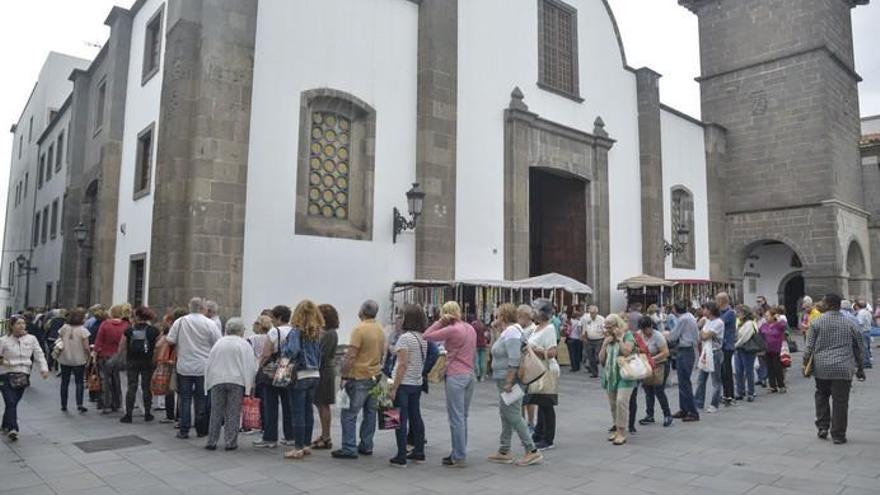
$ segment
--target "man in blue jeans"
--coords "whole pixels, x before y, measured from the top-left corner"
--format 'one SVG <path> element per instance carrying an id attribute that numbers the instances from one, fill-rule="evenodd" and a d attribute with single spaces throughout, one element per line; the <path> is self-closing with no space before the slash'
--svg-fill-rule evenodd
<path id="1" fill-rule="evenodd" d="M 184 439 L 189 438 L 189 430 L 192 425 L 192 407 L 194 401 L 196 417 L 195 426 L 199 438 L 208 434 L 208 408 L 204 385 L 204 376 L 208 357 L 213 346 L 222 336 L 215 323 L 203 315 L 205 302 L 200 298 L 192 298 L 189 303 L 189 314 L 176 320 L 166 336 L 166 341 L 176 346 L 178 358 L 177 363 L 178 392 L 180 396 L 180 428 L 176 438 Z"/>
<path id="2" fill-rule="evenodd" d="M 340 412 L 342 431 L 342 448 L 331 452 L 332 458 L 343 459 L 356 459 L 359 454 L 368 456 L 373 454 L 373 438 L 377 425 L 376 411 L 377 407 L 376 398 L 369 396 L 369 391 L 377 382 L 377 377 L 381 371 L 381 361 L 385 346 L 385 333 L 375 319 L 379 309 L 377 302 L 369 300 L 362 304 L 359 314 L 360 322 L 352 332 L 349 345 L 341 371 L 342 379 L 340 385 L 349 396 L 350 406 Z M 356 433 L 358 415 L 363 412 L 359 441 Z"/>
<path id="3" fill-rule="evenodd" d="M 663 332 L 670 346 L 677 348 L 676 367 L 679 392 L 679 411 L 672 416 L 686 422 L 699 421 L 699 414 L 694 399 L 691 378 L 696 358 L 696 346 L 699 339 L 697 322 L 692 314 L 687 311 L 687 304 L 680 302 L 675 304 L 673 310 L 676 316 L 676 322 L 671 331 Z"/>

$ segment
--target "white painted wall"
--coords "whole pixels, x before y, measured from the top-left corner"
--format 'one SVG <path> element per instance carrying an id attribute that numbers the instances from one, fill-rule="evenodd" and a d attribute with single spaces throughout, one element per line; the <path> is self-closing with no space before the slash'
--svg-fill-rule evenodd
<path id="1" fill-rule="evenodd" d="M 390 287 L 394 280 L 412 278 L 414 269 L 414 238 L 407 233 L 392 245 L 392 207 L 406 208 L 405 193 L 415 179 L 416 148 L 417 4 L 398 0 L 262 0 L 258 9 L 249 154 L 243 273 L 242 313 L 249 322 L 264 308 L 279 304 L 294 305 L 303 298 L 336 305 L 341 317 L 341 342 L 346 342 L 361 302 L 368 297 L 378 300 L 383 315 L 387 315 Z M 304 90 L 327 87 L 354 94 L 376 110 L 375 175 L 373 241 L 361 241 L 294 235 L 296 177 L 301 95 Z"/>
<path id="2" fill-rule="evenodd" d="M 459 2 L 458 125 L 457 160 L 456 277 L 461 279 L 476 278 L 503 279 L 503 219 L 503 111 L 509 105 L 511 89 L 520 86 L 530 110 L 549 120 L 587 132 L 592 132 L 595 118 L 601 116 L 610 135 L 616 142 L 609 156 L 611 282 L 613 288 L 619 280 L 641 273 L 640 209 L 636 206 L 640 188 L 636 88 L 635 75 L 624 68 L 612 21 L 599 0 L 567 0 L 578 12 L 578 40 L 580 95 L 584 100 L 581 104 L 538 88 L 538 57 L 537 2 L 533 0 L 481 0 Z M 624 303 L 623 293 L 612 289 L 611 309 L 621 308 Z"/>
<path id="3" fill-rule="evenodd" d="M 70 114 L 69 106 L 43 141 L 39 149 L 39 156 L 45 155 L 47 162 L 49 158 L 48 151 L 50 144 L 53 149 L 53 158 L 51 166 L 52 174 L 48 181 L 44 181 L 42 187 L 36 190 L 36 211 L 41 211 L 41 225 L 45 206 L 49 214 L 46 243 L 42 243 L 42 230 L 40 230 L 40 243 L 33 249 L 32 265 L 38 268 L 31 276 L 31 304 L 41 306 L 47 303 L 45 296 L 47 283 L 52 283 L 52 297 L 48 304 L 56 302 L 60 277 L 63 240 L 62 232 L 63 200 L 67 183 L 68 154 Z M 56 171 L 55 164 L 56 156 L 59 152 L 57 145 L 58 136 L 63 132 L 64 137 L 61 169 Z M 58 209 L 55 236 L 52 236 L 51 216 L 52 202 L 58 200 Z M 38 167 L 36 174 L 38 178 Z"/>
<path id="4" fill-rule="evenodd" d="M 10 176 L 2 259 L 2 287 L 7 288 L 10 284 L 10 264 L 21 254 L 28 255 L 31 247 L 31 236 L 34 213 L 38 166 L 38 153 L 37 140 L 49 123 L 49 109 L 59 109 L 72 90 L 72 84 L 68 78 L 74 69 L 86 69 L 90 61 L 54 52 L 50 52 L 41 70 L 33 91 L 25 105 L 13 136 L 14 142 L 10 164 Z M 8 295 L 8 304 L 16 310 L 23 309 L 25 277 L 15 276 L 13 291 L 0 290 L 0 294 Z M 44 287 L 38 287 L 31 282 L 29 304 L 34 305 L 42 302 Z M 21 204 L 15 207 L 15 190 L 20 181 L 24 190 L 26 173 L 28 175 L 27 186 L 27 196 L 23 191 Z M 19 158 L 19 136 L 23 136 L 23 150 Z M 33 117 L 33 128 L 29 139 L 29 122 Z M 39 267 L 34 259 L 32 265 Z"/>
<path id="5" fill-rule="evenodd" d="M 876 115 L 868 117 L 861 119 L 861 134 L 863 135 L 880 133 L 880 115 Z"/>
<path id="6" fill-rule="evenodd" d="M 142 73 L 146 24 L 159 9 L 163 7 L 163 17 L 168 13 L 163 0 L 147 0 L 133 19 L 126 98 L 119 189 L 117 231 L 113 294 L 113 303 L 125 302 L 128 298 L 130 262 L 131 255 L 147 253 L 145 268 L 145 303 L 148 297 L 151 232 L 155 182 L 155 165 L 159 128 L 159 116 L 165 43 L 163 39 L 159 71 L 142 87 Z M 138 134 L 154 122 L 151 182 L 150 193 L 136 200 L 133 199 Z M 166 31 L 166 24 L 163 18 L 162 32 Z M 124 226 L 125 234 L 119 229 Z"/>
<path id="7" fill-rule="evenodd" d="M 665 261 L 665 271 L 667 279 L 709 279 L 709 253 L 707 185 L 704 136 L 704 128 L 671 112 L 661 109 L 661 133 L 663 184 L 664 236 L 667 241 L 673 242 L 671 219 L 671 192 L 674 187 L 683 186 L 693 194 L 694 210 L 695 266 L 694 270 L 673 268 L 672 257 L 667 257 Z"/>
<path id="8" fill-rule="evenodd" d="M 746 260 L 743 270 L 744 277 L 743 282 L 744 304 L 755 306 L 758 295 L 764 295 L 770 304 L 780 304 L 781 302 L 778 297 L 779 286 L 784 277 L 794 272 L 802 271 L 800 269 L 791 267 L 791 258 L 794 253 L 786 244 L 771 244 L 757 247 Z M 755 280 L 756 290 L 752 290 L 752 279 Z"/>

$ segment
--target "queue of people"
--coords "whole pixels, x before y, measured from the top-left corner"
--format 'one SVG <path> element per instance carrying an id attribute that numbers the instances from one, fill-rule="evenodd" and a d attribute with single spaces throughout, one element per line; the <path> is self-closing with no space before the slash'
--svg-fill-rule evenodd
<path id="1" fill-rule="evenodd" d="M 144 423 L 153 421 L 154 397 L 167 414 L 161 422 L 177 422 L 177 438 L 188 439 L 191 431 L 206 439 L 205 450 L 217 450 L 222 432 L 224 450 L 237 450 L 239 434 L 261 434 L 251 445 L 256 448 L 290 447 L 282 456 L 291 460 L 304 460 L 315 450 L 329 450 L 335 460 L 372 456 L 378 419 L 392 408 L 397 449 L 389 464 L 396 467 L 425 462 L 426 431 L 420 404 L 432 381 L 444 381 L 450 439 L 449 455 L 442 458 L 444 467 L 465 467 L 468 459 L 468 418 L 476 382 L 490 377 L 494 382 L 500 421 L 499 445 L 488 461 L 526 466 L 542 463 L 545 452 L 555 447 L 560 371 L 558 356 L 561 343 L 567 344 L 573 373 L 582 365 L 606 393 L 612 418 L 608 439 L 615 446 L 625 445 L 636 427 L 656 424 L 655 407 L 659 402 L 663 427 L 701 420 L 700 412 L 715 413 L 724 405 L 756 400 L 756 387 L 764 383 L 770 393 L 786 393 L 785 369 L 790 365 L 785 307 L 731 307 L 729 295 L 721 293 L 695 311 L 683 302 L 674 303 L 666 315 L 634 305 L 625 312 L 601 316 L 593 305 L 584 312 L 560 313 L 550 300 L 540 298 L 525 305 L 499 304 L 488 324 L 464 314 L 456 301 L 443 304 L 432 323 L 421 305 L 405 305 L 390 336 L 377 321 L 380 306 L 372 300 L 363 302 L 337 377 L 338 313 L 334 306 L 303 300 L 293 308 L 282 305 L 262 311 L 247 338 L 244 321 L 235 316 L 223 325 L 203 299 L 193 298 L 186 309 L 172 309 L 160 319 L 149 307 L 123 305 L 66 311 L 49 353 L 36 336 L 30 335 L 25 317 L 12 316 L 9 335 L 0 339 L 0 384 L 5 406 L 1 431 L 11 442 L 19 439 L 18 406 L 35 367 L 46 380 L 50 371 L 50 358 L 61 367 L 60 410 L 67 412 L 71 377 L 78 413 L 85 414 L 85 383 L 100 395 L 90 397 L 104 415 L 122 411 L 121 423 L 133 423 L 139 395 Z M 863 380 L 870 363 L 859 315 L 862 300 L 850 305 L 831 293 L 818 304 L 805 306 L 807 333 L 803 374 L 816 377 L 816 425 L 818 437 L 845 444 L 849 393 L 853 376 Z M 678 410 L 674 414 L 665 390 L 673 368 L 678 376 Z M 334 451 L 331 406 L 339 400 L 342 439 Z M 257 403 L 256 421 L 243 421 L 243 407 Z M 645 393 L 645 415 L 637 421 L 639 390 Z M 514 432 L 524 452 L 516 458 L 512 444 Z M 123 370 L 128 378 L 124 404 L 120 376 Z M 321 433 L 314 437 L 316 408 Z M 692 377 L 696 367 L 698 384 L 694 392 Z M 706 403 L 709 380 L 714 390 Z"/>

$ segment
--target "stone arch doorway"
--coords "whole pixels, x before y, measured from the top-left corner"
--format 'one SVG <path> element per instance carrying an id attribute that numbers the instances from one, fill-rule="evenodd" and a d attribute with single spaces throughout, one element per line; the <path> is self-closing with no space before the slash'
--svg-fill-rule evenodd
<path id="1" fill-rule="evenodd" d="M 866 266 L 862 249 L 856 240 L 852 240 L 847 250 L 846 263 L 847 275 L 849 276 L 847 289 L 849 293 L 844 296 L 850 298 L 867 297 L 868 293 L 868 278 L 866 274 Z"/>
<path id="2" fill-rule="evenodd" d="M 794 314 L 794 320 L 789 314 L 790 321 L 796 321 L 796 314 L 798 303 L 805 293 L 802 258 L 789 244 L 778 240 L 766 239 L 749 244 L 742 252 L 742 303 L 752 306 L 756 304 L 758 296 L 764 296 L 770 304 L 780 304 L 785 306 L 788 313 Z"/>

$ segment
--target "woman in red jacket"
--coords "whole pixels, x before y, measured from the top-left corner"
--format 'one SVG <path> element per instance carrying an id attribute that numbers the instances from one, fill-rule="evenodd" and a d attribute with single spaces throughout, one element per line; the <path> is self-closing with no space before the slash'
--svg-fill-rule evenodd
<path id="1" fill-rule="evenodd" d="M 102 377 L 102 399 L 99 408 L 103 409 L 102 414 L 107 414 L 118 411 L 121 407 L 121 386 L 120 373 L 122 369 L 118 359 L 111 359 L 119 352 L 119 345 L 125 332 L 130 326 L 128 322 L 123 319 L 123 308 L 120 304 L 110 308 L 110 318 L 102 322 L 98 330 L 92 355 L 97 361 Z"/>

